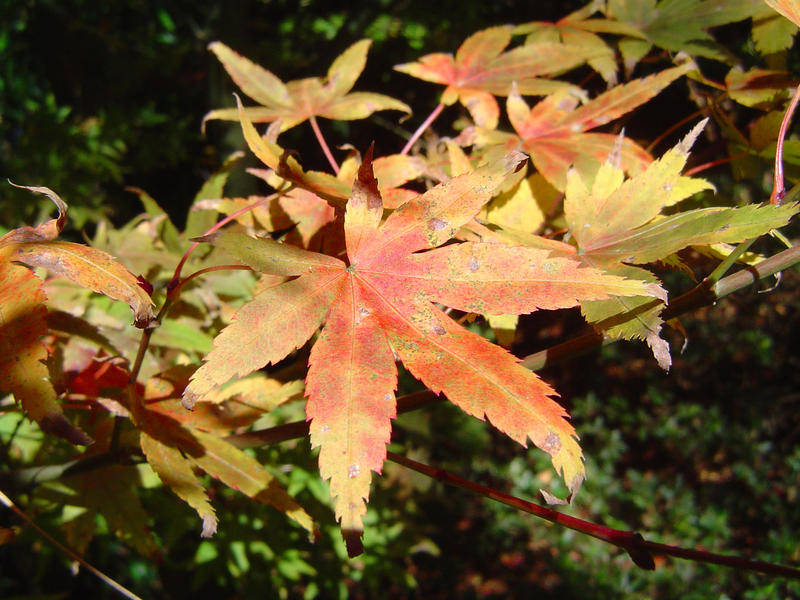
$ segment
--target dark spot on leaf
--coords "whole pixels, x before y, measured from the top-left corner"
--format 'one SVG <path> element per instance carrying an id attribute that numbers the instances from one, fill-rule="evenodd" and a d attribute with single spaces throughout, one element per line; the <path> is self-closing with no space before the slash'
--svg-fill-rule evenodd
<path id="1" fill-rule="evenodd" d="M 448 223 L 442 219 L 436 218 L 432 218 L 429 222 L 430 227 L 436 231 L 440 231 L 447 227 Z"/>
<path id="2" fill-rule="evenodd" d="M 150 296 L 152 296 L 153 290 L 153 285 L 142 276 L 138 274 L 137 279 L 138 285 Z"/>
<path id="3" fill-rule="evenodd" d="M 541 445 L 541 449 L 550 454 L 555 454 L 560 450 L 561 446 L 561 442 L 559 436 L 555 433 L 551 431 L 544 440 Z"/>
<path id="4" fill-rule="evenodd" d="M 437 325 L 433 327 L 433 332 L 438 335 L 444 335 L 447 333 L 446 332 L 445 328 L 440 325 Z"/>
<path id="5" fill-rule="evenodd" d="M 479 266 L 479 262 L 478 261 L 475 257 L 471 257 L 469 264 L 469 269 L 474 272 L 478 270 Z"/>

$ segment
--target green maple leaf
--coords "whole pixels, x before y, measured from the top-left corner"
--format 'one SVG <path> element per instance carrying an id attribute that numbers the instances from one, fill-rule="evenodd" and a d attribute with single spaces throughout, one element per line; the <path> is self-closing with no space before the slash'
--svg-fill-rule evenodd
<path id="1" fill-rule="evenodd" d="M 660 214 L 663 208 L 671 206 L 695 193 L 713 187 L 704 180 L 680 176 L 691 146 L 704 125 L 703 120 L 684 140 L 641 173 L 627 180 L 613 157 L 600 168 L 590 186 L 576 170 L 570 171 L 567 182 L 564 209 L 568 226 L 578 247 L 578 255 L 587 264 L 619 275 L 653 283 L 657 281 L 650 272 L 636 266 L 661 260 L 688 246 L 740 242 L 785 225 L 799 206 L 751 205 L 739 208 L 709 208 L 685 211 L 664 218 Z M 641 297 L 582 302 L 585 317 L 605 334 L 615 338 L 644 339 L 651 348 L 660 365 L 667 370 L 671 363 L 668 344 L 659 336 L 662 325 L 660 316 L 665 304 L 652 298 Z"/>
<path id="2" fill-rule="evenodd" d="M 703 56 L 720 60 L 726 60 L 726 53 L 706 30 L 710 28 L 746 19 L 763 11 L 763 0 L 659 0 L 608 0 L 607 15 L 639 30 L 649 40 L 632 40 L 635 54 L 640 57 L 647 53 L 651 43 L 659 47 L 677 52 L 681 51 L 688 52 L 695 56 Z"/>

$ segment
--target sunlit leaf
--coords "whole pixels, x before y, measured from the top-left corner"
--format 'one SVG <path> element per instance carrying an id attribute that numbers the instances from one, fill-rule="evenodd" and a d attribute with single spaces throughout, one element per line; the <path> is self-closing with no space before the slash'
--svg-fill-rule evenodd
<path id="1" fill-rule="evenodd" d="M 263 292 L 239 310 L 189 384 L 183 402 L 192 403 L 233 376 L 245 374 L 280 360 L 310 337 L 324 321 L 324 328 L 311 352 L 307 386 L 307 416 L 311 421 L 312 444 L 319 447 L 322 476 L 330 479 L 336 508 L 351 555 L 360 551 L 360 536 L 372 471 L 380 472 L 394 414 L 395 369 L 393 351 L 432 391 L 441 392 L 468 413 L 491 423 L 525 446 L 529 439 L 549 453 L 573 494 L 583 479 L 583 458 L 563 409 L 552 400 L 553 390 L 501 348 L 468 331 L 434 308 L 436 301 L 460 310 L 487 314 L 526 313 L 537 309 L 575 306 L 579 300 L 608 298 L 613 295 L 661 294 L 660 289 L 604 274 L 567 257 L 550 257 L 548 250 L 483 243 L 444 244 L 478 212 L 505 179 L 524 164 L 524 156 L 516 153 L 440 185 L 400 206 L 382 223 L 383 206 L 368 154 L 365 158 L 346 209 L 345 225 L 348 265 L 336 258 L 285 247 L 271 240 L 245 240 L 233 233 L 206 238 L 258 270 L 299 277 Z"/>
<path id="2" fill-rule="evenodd" d="M 503 52 L 511 40 L 513 30 L 512 26 L 497 26 L 477 32 L 464 41 L 455 56 L 440 53 L 426 55 L 416 62 L 394 66 L 397 70 L 423 80 L 447 86 L 442 95 L 442 104 L 450 105 L 458 101 L 468 109 L 477 125 L 491 129 L 497 126 L 499 109 L 494 96 L 507 96 L 515 82 L 520 94 L 545 94 L 573 87 L 563 82 L 541 78 L 541 76 L 557 74 L 575 67 L 597 53 L 597 49 L 558 43 L 538 43 L 528 44 Z"/>
<path id="3" fill-rule="evenodd" d="M 364 68 L 371 40 L 358 41 L 336 58 L 324 80 L 320 78 L 308 78 L 284 83 L 269 71 L 241 56 L 220 42 L 213 42 L 209 46 L 242 91 L 263 106 L 243 109 L 224 109 L 212 111 L 204 117 L 204 122 L 211 119 L 239 120 L 241 111 L 253 122 L 268 122 L 280 120 L 280 130 L 285 131 L 314 116 L 319 116 L 336 120 L 349 120 L 364 119 L 379 110 L 395 110 L 410 113 L 410 108 L 402 102 L 381 94 L 350 91 Z"/>

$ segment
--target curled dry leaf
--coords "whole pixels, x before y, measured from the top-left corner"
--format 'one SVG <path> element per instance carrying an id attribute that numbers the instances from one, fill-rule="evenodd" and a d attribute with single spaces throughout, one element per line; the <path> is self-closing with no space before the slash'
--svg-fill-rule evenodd
<path id="1" fill-rule="evenodd" d="M 88 289 L 127 303 L 133 311 L 136 327 L 145 327 L 153 318 L 152 301 L 138 279 L 110 255 L 100 250 L 80 244 L 55 240 L 63 228 L 66 221 L 67 206 L 56 193 L 46 187 L 24 186 L 15 185 L 20 188 L 47 195 L 57 205 L 59 212 L 58 217 L 36 227 L 22 227 L 11 231 L 0 239 L 0 260 L 20 262 L 33 267 L 43 267 L 55 275 L 65 277 Z"/>

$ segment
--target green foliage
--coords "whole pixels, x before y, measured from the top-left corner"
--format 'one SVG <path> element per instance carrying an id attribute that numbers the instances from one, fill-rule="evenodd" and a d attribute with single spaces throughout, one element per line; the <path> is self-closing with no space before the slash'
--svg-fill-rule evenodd
<path id="1" fill-rule="evenodd" d="M 594 1 L 565 16 L 548 3 L 501 17 L 487 3 L 463 5 L 458 25 L 445 4 L 418 11 L 381 1 L 354 14 L 314 2 L 168 7 L 133 2 L 111 9 L 79 1 L 38 0 L 0 11 L 0 157 L 13 182 L 49 185 L 4 191 L 0 256 L 0 463 L 0 491 L 89 562 L 144 597 L 251 596 L 284 598 L 410 596 L 608 598 L 788 597 L 800 593 L 796 582 L 656 555 L 656 572 L 639 570 L 624 551 L 452 488 L 386 460 L 387 449 L 523 498 L 570 501 L 560 511 L 661 542 L 783 564 L 797 564 L 795 499 L 800 455 L 796 447 L 796 255 L 768 235 L 798 212 L 794 190 L 783 207 L 770 204 L 772 160 L 782 149 L 790 182 L 797 182 L 798 141 L 778 139 L 798 61 L 791 45 L 799 14 L 792 3 L 739 0 Z M 84 570 L 68 580 L 65 556 L 2 511 L 0 595 L 114 597 Z M 779 290 L 723 300 L 700 281 L 742 242 L 756 249 L 738 258 L 750 268 L 771 255 L 785 272 Z M 515 359 L 547 347 L 557 358 L 582 325 L 603 338 L 647 341 L 618 344 L 533 375 Z M 59 240 L 67 225 L 93 231 L 87 244 Z M 59 215 L 31 228 L 47 212 L 29 193 L 49 195 Z M 74 66 L 42 42 L 74 44 Z M 214 121 L 204 142 L 198 127 L 207 118 L 240 121 L 231 131 Z M 414 111 L 408 122 L 380 111 Z M 438 404 L 423 385 L 456 404 Z"/>

